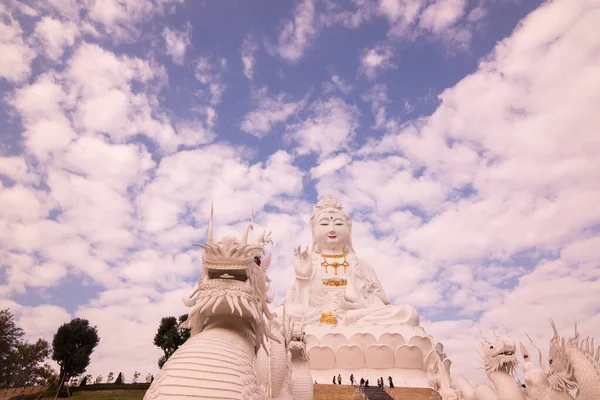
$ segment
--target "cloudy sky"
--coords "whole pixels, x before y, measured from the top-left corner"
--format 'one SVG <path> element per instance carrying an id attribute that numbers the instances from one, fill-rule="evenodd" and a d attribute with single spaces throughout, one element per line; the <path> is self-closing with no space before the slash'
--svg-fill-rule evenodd
<path id="1" fill-rule="evenodd" d="M 88 318 L 102 337 L 88 370 L 92 375 L 123 371 L 129 381 L 134 370 L 156 373 L 160 351 L 151 343 L 161 317 L 186 313 L 181 298 L 192 291 L 201 267 L 200 252 L 189 245 L 204 240 L 211 199 L 215 202 L 217 235 L 239 231 L 255 208 L 258 225 L 272 229 L 275 241 L 271 271 L 280 300 L 292 280 L 292 246 L 311 242 L 307 224 L 316 200 L 329 192 L 339 197 L 354 220 L 354 245 L 360 256 L 373 264 L 392 303 L 416 306 L 426 331 L 445 344 L 446 353 L 454 361 L 453 372 L 477 380 L 484 379 L 475 350 L 479 324 L 482 328 L 505 327 L 517 339 L 527 332 L 542 345 L 550 337 L 549 317 L 553 317 L 564 334 L 569 333 L 575 316 L 583 334 L 600 334 L 600 233 L 600 36 L 600 2 L 596 0 L 517 1 L 485 0 L 324 0 L 231 2 L 179 0 L 55 0 L 22 2 L 9 0 L 0 5 L 0 306 L 11 309 L 30 338 L 51 338 L 59 325 L 75 317 Z"/>

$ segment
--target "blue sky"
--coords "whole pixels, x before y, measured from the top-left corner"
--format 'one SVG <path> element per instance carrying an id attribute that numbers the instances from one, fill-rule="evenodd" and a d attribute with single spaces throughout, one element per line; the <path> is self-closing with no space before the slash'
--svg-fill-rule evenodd
<path id="1" fill-rule="evenodd" d="M 585 9 L 595 1 L 568 2 L 433 0 L 230 2 L 162 0 L 88 1 L 10 1 L 0 7 L 0 92 L 0 307 L 10 307 L 31 337 L 51 337 L 60 323 L 79 315 L 98 325 L 102 339 L 89 370 L 94 376 L 121 365 L 125 374 L 155 372 L 158 355 L 151 342 L 160 317 L 186 312 L 180 298 L 190 292 L 201 268 L 200 253 L 188 245 L 204 239 L 210 202 L 214 200 L 219 233 L 236 232 L 255 207 L 258 225 L 274 230 L 272 271 L 280 300 L 291 283 L 292 247 L 311 243 L 307 223 L 317 199 L 330 192 L 339 197 L 354 220 L 354 248 L 374 266 L 392 302 L 418 308 L 426 331 L 444 344 L 456 372 L 478 380 L 482 374 L 472 364 L 478 326 L 505 325 L 518 337 L 526 331 L 543 344 L 548 336 L 547 317 L 553 316 L 565 330 L 575 314 L 589 334 L 600 331 L 597 255 L 600 187 L 597 181 L 599 142 L 593 127 L 598 126 L 598 40 L 593 34 L 599 11 Z M 115 325 L 128 330 L 126 353 Z"/>

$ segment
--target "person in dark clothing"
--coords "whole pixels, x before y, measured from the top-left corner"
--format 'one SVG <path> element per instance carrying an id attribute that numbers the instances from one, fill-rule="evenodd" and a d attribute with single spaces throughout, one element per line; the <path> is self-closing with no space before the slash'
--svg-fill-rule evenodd
<path id="1" fill-rule="evenodd" d="M 365 382 L 365 388 L 368 388 L 369 386 L 369 382 L 368 378 Z"/>
<path id="2" fill-rule="evenodd" d="M 391 376 L 388 377 L 389 382 L 389 386 L 390 388 L 394 388 L 394 386 L 393 381 Z"/>
<path id="3" fill-rule="evenodd" d="M 334 374 L 333 379 L 333 383 L 335 386 L 336 382 L 336 378 Z"/>
<path id="4" fill-rule="evenodd" d="M 354 385 L 354 377 L 352 373 L 350 376 L 351 385 Z"/>
<path id="5" fill-rule="evenodd" d="M 360 386 L 364 386 L 365 382 L 364 378 L 361 377 L 360 382 Z"/>
<path id="6" fill-rule="evenodd" d="M 381 377 L 379 379 L 380 383 L 380 387 L 382 390 L 384 386 L 384 382 L 383 377 Z"/>

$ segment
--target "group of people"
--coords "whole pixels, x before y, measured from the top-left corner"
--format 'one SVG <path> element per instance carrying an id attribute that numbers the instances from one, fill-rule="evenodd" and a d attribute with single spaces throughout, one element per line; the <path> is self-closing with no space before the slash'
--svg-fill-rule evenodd
<path id="1" fill-rule="evenodd" d="M 338 374 L 337 379 L 334 374 L 333 379 L 333 383 L 335 386 L 337 380 L 337 384 L 341 385 L 342 383 L 342 378 L 341 374 Z M 361 377 L 360 382 L 360 386 L 365 388 L 369 387 L 369 381 Z M 384 381 L 383 377 L 381 377 L 377 379 L 378 388 L 383 389 L 384 385 Z M 390 388 L 394 388 L 393 380 L 391 376 L 388 376 L 389 386 Z M 355 380 L 353 374 L 352 375 L 351 373 L 350 378 L 351 385 L 354 385 Z"/>

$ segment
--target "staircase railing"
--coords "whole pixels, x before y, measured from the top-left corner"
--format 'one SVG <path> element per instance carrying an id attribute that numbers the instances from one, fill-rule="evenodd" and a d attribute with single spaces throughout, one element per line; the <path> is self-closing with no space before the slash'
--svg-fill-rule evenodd
<path id="1" fill-rule="evenodd" d="M 353 386 L 355 390 L 355 394 L 357 393 L 360 395 L 362 400 L 369 400 L 364 392 L 364 387 L 361 385 L 355 384 L 351 386 Z"/>

